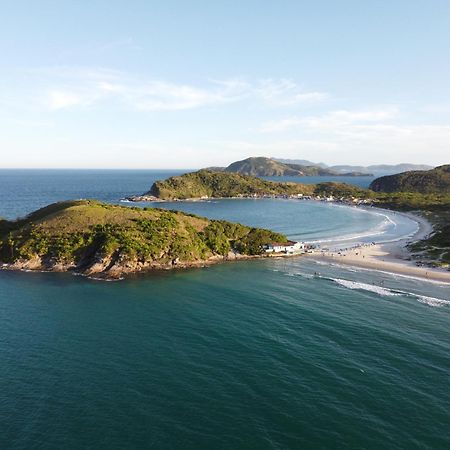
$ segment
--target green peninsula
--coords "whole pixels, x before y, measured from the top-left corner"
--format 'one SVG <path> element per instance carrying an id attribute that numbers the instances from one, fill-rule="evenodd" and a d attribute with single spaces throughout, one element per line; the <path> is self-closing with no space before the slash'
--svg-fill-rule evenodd
<path id="1" fill-rule="evenodd" d="M 351 198 L 368 198 L 374 193 L 350 184 L 333 182 L 327 182 L 315 184 L 306 184 L 294 182 L 282 182 L 268 181 L 252 176 L 226 172 L 220 172 L 204 169 L 196 172 L 192 172 L 155 182 L 149 191 L 141 195 L 128 197 L 127 200 L 136 202 L 145 201 L 163 201 L 200 199 L 215 198 L 246 198 L 269 197 L 284 197 L 305 198 L 321 196 L 328 196 Z"/>
<path id="2" fill-rule="evenodd" d="M 287 242 L 287 238 L 283 235 L 263 229 L 247 227 L 240 224 L 217 220 L 212 220 L 180 212 L 151 208 L 132 208 L 107 204 L 91 200 L 81 200 L 56 203 L 34 212 L 24 219 L 13 221 L 0 220 L 0 263 L 4 268 L 33 270 L 66 271 L 103 278 L 120 278 L 127 274 L 154 269 L 165 269 L 200 266 L 226 260 L 264 256 L 263 246 L 271 242 Z"/>
<path id="3" fill-rule="evenodd" d="M 371 189 L 365 189 L 347 183 L 327 182 L 315 184 L 306 184 L 291 182 L 280 182 L 268 181 L 247 175 L 206 169 L 173 177 L 154 183 L 149 192 L 141 196 L 129 197 L 129 201 L 166 201 L 209 198 L 252 198 L 275 197 L 302 199 L 311 199 L 339 202 L 346 204 L 369 205 L 401 211 L 413 211 L 423 215 L 432 222 L 435 231 L 430 238 L 410 247 L 417 252 L 417 257 L 427 260 L 430 264 L 445 265 L 450 264 L 450 247 L 448 243 L 450 212 L 450 194 L 447 183 L 450 166 L 446 165 L 429 171 L 414 171 L 392 176 L 378 178 L 372 182 Z"/>
<path id="4" fill-rule="evenodd" d="M 149 192 L 145 193 L 144 196 L 152 196 L 158 199 L 167 200 L 179 199 L 177 200 L 200 198 L 225 198 L 250 196 L 275 195 L 295 195 L 299 194 L 308 195 L 312 195 L 314 189 L 312 185 L 301 184 L 292 182 L 274 182 L 265 180 L 251 176 L 225 172 L 217 172 L 205 169 L 195 172 L 188 173 L 178 176 L 172 177 L 162 181 L 158 181 L 154 183 Z"/>
<path id="5" fill-rule="evenodd" d="M 410 171 L 378 178 L 371 183 L 370 188 L 375 191 L 380 192 L 411 192 L 425 194 L 431 194 L 436 193 L 445 194 L 450 194 L 450 165 L 443 165 L 430 170 L 426 170 Z"/>

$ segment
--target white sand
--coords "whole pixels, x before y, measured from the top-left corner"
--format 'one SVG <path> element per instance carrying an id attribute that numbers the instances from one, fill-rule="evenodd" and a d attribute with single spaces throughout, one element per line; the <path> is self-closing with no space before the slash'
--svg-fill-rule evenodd
<path id="1" fill-rule="evenodd" d="M 339 252 L 315 252 L 311 256 L 317 260 L 330 262 L 364 268 L 371 269 L 420 278 L 450 283 L 450 271 L 443 269 L 424 267 L 418 267 L 414 261 L 406 260 L 411 256 L 406 247 L 407 242 L 421 240 L 429 235 L 433 229 L 430 223 L 425 219 L 419 216 L 408 213 L 406 215 L 418 223 L 419 229 L 411 239 L 399 241 L 392 243 L 370 245 L 365 245 L 344 251 Z"/>

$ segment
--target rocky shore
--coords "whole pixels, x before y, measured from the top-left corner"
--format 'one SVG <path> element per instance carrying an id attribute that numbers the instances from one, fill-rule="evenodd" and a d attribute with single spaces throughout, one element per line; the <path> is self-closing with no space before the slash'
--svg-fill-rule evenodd
<path id="1" fill-rule="evenodd" d="M 88 200 L 80 200 L 53 204 L 32 213 L 28 218 L 11 222 L 3 221 L 0 230 L 0 268 L 7 270 L 67 272 L 103 279 L 119 279 L 129 274 L 157 270 L 165 270 L 207 266 L 220 262 L 278 256 L 283 255 L 265 253 L 264 247 L 273 242 L 289 242 L 284 235 L 260 228 L 255 228 L 225 221 L 213 220 L 180 212 L 148 208 L 129 208 Z"/>

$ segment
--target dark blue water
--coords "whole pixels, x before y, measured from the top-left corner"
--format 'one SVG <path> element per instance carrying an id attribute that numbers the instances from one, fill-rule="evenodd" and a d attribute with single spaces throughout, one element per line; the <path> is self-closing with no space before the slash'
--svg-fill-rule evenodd
<path id="1" fill-rule="evenodd" d="M 230 263 L 214 267 L 141 276 L 120 282 L 98 282 L 65 274 L 0 272 L 0 448 L 10 449 L 166 449 L 405 448 L 449 448 L 450 366 L 450 298 L 448 286 L 381 273 L 324 265 L 301 259 Z M 140 172 L 53 173 L 46 185 L 44 173 L 9 172 L 6 181 L 1 172 L 1 214 L 12 218 L 58 198 L 94 197 L 114 202 L 124 195 L 145 191 L 158 173 Z M 212 216 L 230 216 L 243 222 L 263 222 L 286 230 L 315 236 L 312 221 L 316 221 L 318 235 L 359 233 L 365 220 L 368 228 L 395 234 L 382 217 L 356 210 L 306 202 L 225 202 L 176 204 Z M 396 218 L 405 232 L 411 224 Z"/>
<path id="2" fill-rule="evenodd" d="M 0 169 L 0 193 L 2 197 L 0 204 L 0 216 L 12 219 L 26 214 L 38 208 L 57 201 L 72 199 L 97 199 L 110 202 L 118 202 L 119 198 L 143 193 L 149 190 L 154 181 L 183 173 L 186 171 L 125 170 L 29 170 L 16 170 Z"/>

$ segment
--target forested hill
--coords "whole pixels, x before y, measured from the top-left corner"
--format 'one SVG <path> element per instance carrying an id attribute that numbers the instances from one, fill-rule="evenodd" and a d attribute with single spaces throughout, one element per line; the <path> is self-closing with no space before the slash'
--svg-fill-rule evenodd
<path id="1" fill-rule="evenodd" d="M 180 199 L 233 197 L 256 195 L 293 195 L 297 194 L 312 195 L 315 186 L 303 184 L 286 182 L 273 182 L 250 176 L 243 175 L 235 173 L 221 172 L 215 172 L 206 169 L 177 176 L 164 180 L 155 182 L 148 193 L 143 195 L 151 195 L 159 199 L 167 200 Z"/>
<path id="2" fill-rule="evenodd" d="M 225 221 L 212 220 L 180 212 L 151 208 L 131 208 L 107 204 L 92 200 L 82 200 L 57 203 L 38 210 L 25 219 L 14 221 L 0 221 L 0 262 L 12 269 L 67 271 L 106 278 L 119 278 L 125 274 L 152 269 L 163 269 L 194 266 L 217 260 L 263 254 L 263 245 L 273 241 L 287 242 L 286 236 L 263 229 L 249 227 Z"/>
<path id="3" fill-rule="evenodd" d="M 390 193 L 395 192 L 411 192 L 426 194 L 433 194 L 431 193 L 441 194 L 450 193 L 450 165 L 443 165 L 427 171 L 411 171 L 393 175 L 385 176 L 378 178 L 371 183 L 370 187 L 373 191 Z"/>
<path id="4" fill-rule="evenodd" d="M 371 174 L 367 173 L 351 171 L 345 173 L 318 166 L 313 166 L 297 164 L 285 163 L 271 158 L 263 157 L 252 157 L 231 163 L 228 167 L 222 168 L 213 168 L 217 171 L 218 169 L 225 172 L 238 173 L 243 175 L 260 176 L 367 176 Z"/>

